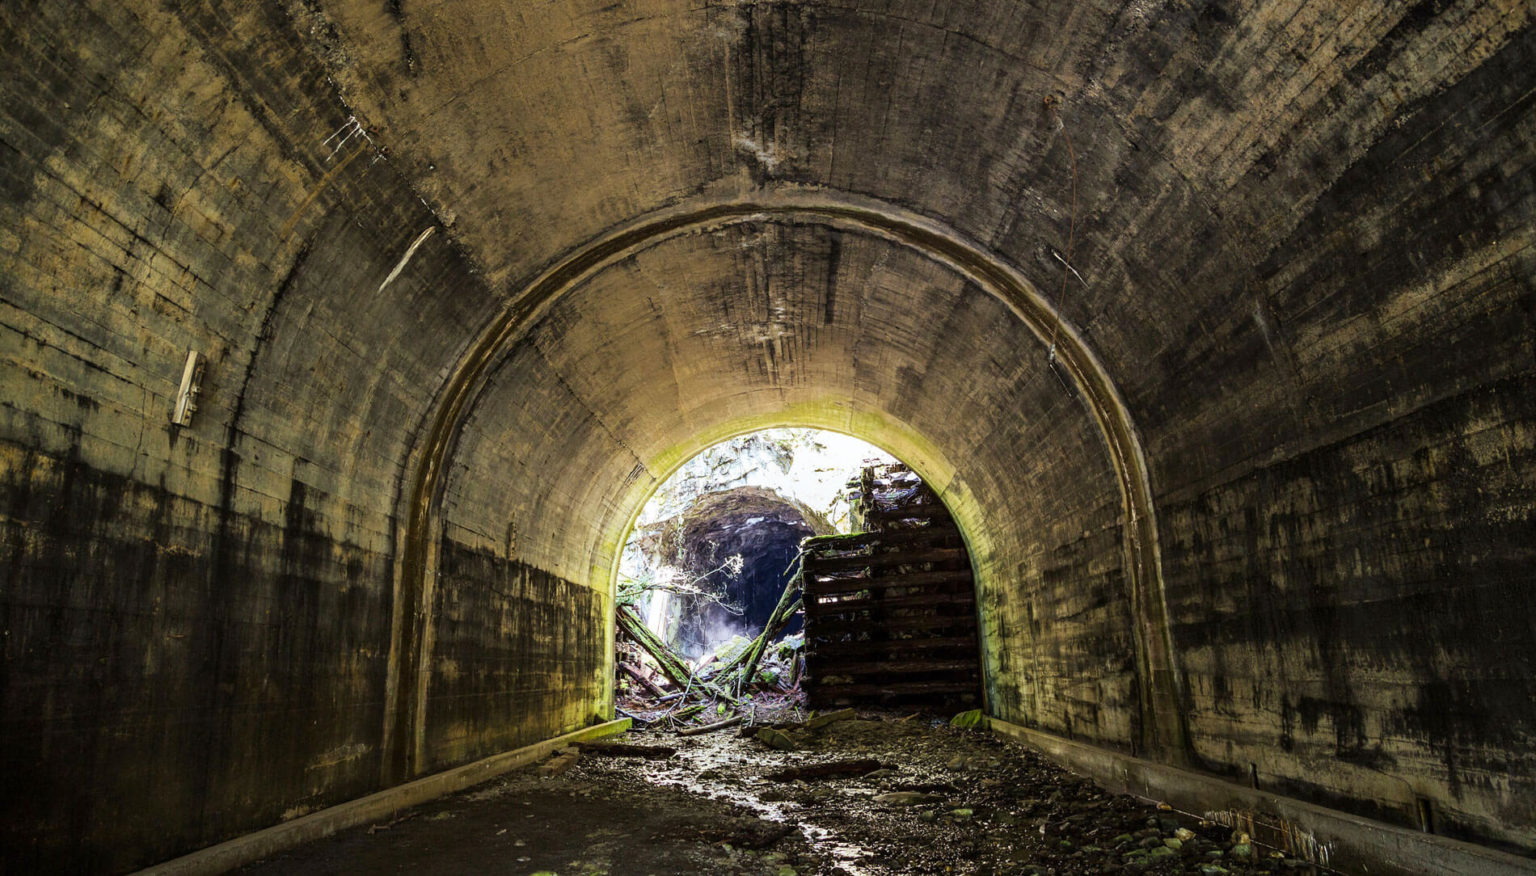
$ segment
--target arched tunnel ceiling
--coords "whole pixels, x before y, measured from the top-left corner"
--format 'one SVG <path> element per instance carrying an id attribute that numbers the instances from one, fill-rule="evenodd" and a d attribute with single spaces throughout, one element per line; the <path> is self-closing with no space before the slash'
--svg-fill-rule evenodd
<path id="1" fill-rule="evenodd" d="M 540 479 L 537 508 L 508 509 L 521 516 L 542 517 L 556 503 L 560 519 L 587 519 L 601 537 L 597 544 L 534 546 L 529 558 L 570 577 L 587 579 L 595 570 L 566 564 L 586 559 L 604 569 L 635 505 L 677 465 L 718 437 L 757 426 L 784 422 L 827 427 L 878 439 L 921 468 L 952 500 L 975 504 L 974 489 L 986 489 L 991 519 L 1018 521 L 975 535 L 996 539 L 1030 526 L 1066 525 L 1079 501 L 1095 508 L 1119 503 L 1116 481 L 1096 424 L 1064 378 L 1050 366 L 1047 346 L 1005 303 L 930 257 L 868 233 L 766 219 L 675 237 L 625 258 L 559 298 L 496 367 L 476 404 L 460 449 L 465 480 L 459 492 L 480 491 L 472 506 L 493 505 L 501 484 L 474 476 L 483 465 L 533 472 L 556 471 L 569 460 L 602 460 L 603 474 Z M 1028 482 L 1006 485 L 990 478 L 1020 456 L 1050 460 Z M 592 538 L 592 532 L 569 526 L 560 535 Z M 955 460 L 966 460 L 965 473 L 958 475 Z M 496 461 L 474 462 L 482 452 Z"/>
<path id="2" fill-rule="evenodd" d="M 810 3 L 443 4 L 419 7 L 332 1 L 307 23 L 349 99 L 500 285 L 613 225 L 713 186 L 772 180 L 816 184 L 909 206 L 1032 264 L 1041 244 L 1063 236 L 1072 190 L 1064 139 L 1079 145 L 1083 251 L 1102 296 L 1127 278 L 1152 293 L 1176 288 L 1194 272 L 1184 260 L 1261 259 L 1323 192 L 1378 139 L 1397 114 L 1478 66 L 1530 18 L 1521 3 L 1457 3 L 1442 17 L 1410 16 L 1400 4 L 1081 3 L 1023 4 L 896 2 L 862 5 Z M 1189 251 L 1170 250 L 1167 231 L 1182 224 L 1207 234 Z M 1413 59 L 1432 48 L 1437 62 L 1425 70 Z M 1046 112 L 1042 100 L 1061 96 L 1059 117 Z"/>
<path id="3" fill-rule="evenodd" d="M 1093 574 L 1072 584 L 1107 613 L 1108 634 L 1143 679 L 1141 733 L 1161 750 L 1182 751 L 1148 487 L 1133 429 L 1099 365 L 1071 327 L 1024 280 L 963 242 L 893 209 L 782 195 L 763 204 L 708 204 L 624 230 L 553 267 L 481 341 L 455 379 L 426 446 L 444 448 L 460 475 L 448 501 L 448 544 L 495 553 L 503 520 L 536 520 L 549 537 L 524 548 L 518 559 L 571 580 L 606 581 L 624 528 L 659 479 L 714 437 L 769 423 L 837 428 L 883 443 L 935 482 L 969 537 L 987 615 L 1000 630 L 1015 623 L 1023 605 L 1009 594 L 1009 582 L 1039 575 L 1041 539 L 1086 542 L 1098 532 Z M 404 563 L 407 577 L 424 580 L 429 605 L 439 573 L 429 564 L 436 524 L 436 462 L 416 489 Z M 999 664 L 991 674 L 1002 692 L 1014 674 Z M 964 460 L 980 494 L 952 460 Z M 429 641 L 417 659 L 432 658 Z"/>
<path id="4" fill-rule="evenodd" d="M 822 4 L 459 4 L 431 6 L 322 2 L 300 17 L 355 110 L 500 290 L 515 296 L 541 266 L 635 217 L 702 194 L 794 184 L 870 196 L 942 221 L 1018 267 L 1040 288 L 1060 294 L 1061 313 L 1084 333 L 1127 399 L 1158 460 L 1198 456 L 1210 472 L 1311 441 L 1361 409 L 1400 402 L 1389 385 L 1365 386 L 1341 376 L 1341 346 L 1386 345 L 1426 311 L 1406 312 L 1365 340 L 1340 320 L 1351 308 L 1325 264 L 1332 247 L 1387 248 L 1382 213 L 1331 217 L 1324 209 L 1351 195 L 1362 162 L 1379 163 L 1416 144 L 1389 137 L 1401 118 L 1490 58 L 1532 15 L 1527 3 L 1458 3 L 1439 16 L 1410 15 L 1397 5 L 1258 7 L 1225 3 L 1025 5 L 893 3 L 867 8 Z M 1219 399 L 1244 394 L 1245 404 L 1202 415 L 1181 406 L 1188 395 Z M 1157 479 L 1166 490 L 1182 488 L 1189 474 L 1163 470 Z M 1062 283 L 1068 246 L 1074 273 Z"/>

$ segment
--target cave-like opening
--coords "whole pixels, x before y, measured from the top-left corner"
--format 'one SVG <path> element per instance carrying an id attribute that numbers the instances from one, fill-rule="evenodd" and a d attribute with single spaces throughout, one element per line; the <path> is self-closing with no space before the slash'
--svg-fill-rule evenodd
<path id="1" fill-rule="evenodd" d="M 646 627 L 694 669 L 705 668 L 711 660 L 729 659 L 731 647 L 739 648 L 763 631 L 798 568 L 801 542 L 807 537 L 847 533 L 855 523 L 848 487 L 863 466 L 894 461 L 886 452 L 857 438 L 823 430 L 784 428 L 756 431 L 719 442 L 691 458 L 661 484 L 643 508 L 621 552 L 616 586 L 618 606 L 633 610 Z M 772 637 L 775 642 L 798 634 L 801 620 L 791 616 Z M 639 655 L 628 655 L 631 661 L 650 662 Z"/>

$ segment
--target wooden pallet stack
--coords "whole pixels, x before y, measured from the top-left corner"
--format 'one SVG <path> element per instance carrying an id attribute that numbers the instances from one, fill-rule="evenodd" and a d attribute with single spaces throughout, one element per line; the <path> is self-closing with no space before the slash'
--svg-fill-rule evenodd
<path id="1" fill-rule="evenodd" d="M 957 526 L 939 498 L 905 465 L 866 467 L 858 481 L 851 482 L 856 520 L 868 531 L 854 535 L 817 537 L 804 541 L 803 576 L 806 647 L 806 688 L 810 704 L 817 708 L 852 704 L 970 706 L 980 698 L 980 677 L 974 585 L 969 558 Z"/>

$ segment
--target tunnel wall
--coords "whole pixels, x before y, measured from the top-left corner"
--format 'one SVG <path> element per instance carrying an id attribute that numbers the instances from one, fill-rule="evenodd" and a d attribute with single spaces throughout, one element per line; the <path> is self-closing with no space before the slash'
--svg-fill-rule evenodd
<path id="1" fill-rule="evenodd" d="M 948 410 L 971 394 L 978 341 L 878 360 L 856 339 L 841 346 L 854 378 L 818 359 L 781 373 L 781 422 L 836 423 L 807 385 L 871 390 L 873 401 L 840 425 L 879 442 L 882 427 L 909 423 L 943 459 L 945 495 L 972 512 L 992 636 L 993 688 L 1003 716 L 1111 745 L 1135 745 L 1137 719 L 1115 704 L 1146 700 L 1149 677 L 1132 678 L 1125 645 L 1161 633 L 1171 642 L 1185 761 L 1229 775 L 1248 774 L 1320 801 L 1409 823 L 1417 794 L 1427 796 L 1450 831 L 1536 850 L 1536 818 L 1525 781 L 1533 739 L 1528 554 L 1533 515 L 1529 489 L 1531 346 L 1532 7 L 1518 0 L 1429 0 L 1417 3 L 1086 2 L 1065 4 L 767 3 L 698 7 L 662 2 L 599 8 L 422 10 L 393 17 L 341 0 L 324 4 L 352 53 L 332 69 L 373 116 L 391 119 L 400 151 L 433 200 L 460 215 L 465 243 L 496 276 L 509 276 L 641 214 L 711 193 L 805 186 L 929 215 L 1023 273 L 1102 358 L 1147 458 L 1164 574 L 1147 599 L 1168 604 L 1170 622 L 1149 632 L 1109 582 L 1130 580 L 1121 549 L 1128 539 L 1098 436 L 1038 391 L 981 416 L 1002 419 L 993 456 L 969 434 L 978 409 Z M 651 321 L 620 316 L 670 293 L 641 276 L 636 288 L 583 311 L 588 336 L 551 362 L 621 440 L 653 460 L 617 392 L 654 378 L 682 390 L 666 403 L 681 415 L 649 438 L 658 446 L 753 414 L 699 372 L 772 367 L 757 333 L 739 332 L 735 357 L 695 357 L 642 342 L 667 368 L 603 367 L 608 329 L 631 341 Z M 921 271 L 888 285 L 928 333 L 943 334 L 951 311 L 934 306 Z M 722 301 L 760 301 L 762 273 L 746 263 L 735 280 L 714 280 Z M 812 326 L 851 297 L 838 290 L 780 325 Z M 1044 413 L 1059 431 L 1038 444 L 1007 437 Z M 1472 785 L 1449 777 L 1474 752 L 1488 778 Z M 1464 605 L 1487 620 L 1461 632 L 1444 608 Z M 527 221 L 505 229 L 504 204 L 525 204 Z M 874 330 L 907 344 L 904 319 Z M 1039 351 L 1028 343 L 1009 352 L 1037 368 Z M 1273 672 L 1281 661 L 1307 669 L 1293 678 Z M 464 39 L 464 33 L 511 33 L 505 40 Z M 800 258 L 805 241 L 774 256 Z"/>
<path id="2" fill-rule="evenodd" d="M 5 368 L 0 444 L 0 614 L 5 631 L 0 693 L 0 869 L 18 872 L 123 872 L 371 792 L 381 786 L 390 672 L 397 503 L 406 457 L 444 375 L 495 303 L 483 280 L 437 228 L 388 286 L 382 285 L 413 241 L 437 221 L 349 116 L 292 23 L 274 4 L 189 4 L 174 13 L 153 4 L 7 4 L 0 17 L 7 44 L 0 95 L 0 346 Z M 495 745 L 548 736 L 578 719 L 561 697 L 579 699 L 590 716 L 595 648 L 586 639 L 547 646 L 588 665 L 582 679 L 556 688 L 516 674 L 518 654 L 470 653 L 485 699 L 462 698 L 440 716 L 444 734 L 492 705 L 510 725 Z M 483 641 L 485 627 L 538 639 L 573 626 L 567 614 L 585 592 L 534 569 L 483 563 L 473 551 L 449 551 L 450 568 L 509 590 L 512 605 L 545 605 L 544 614 L 471 603 L 443 610 L 450 643 Z M 197 410 L 187 428 L 168 423 L 188 349 L 208 358 Z M 456 744 L 433 763 L 463 762 L 485 748 Z"/>
<path id="3" fill-rule="evenodd" d="M 1536 651 L 1536 521 L 1536 397 L 1530 390 L 1536 355 L 1536 260 L 1530 226 L 1536 189 L 1531 170 L 1536 121 L 1510 112 L 1530 96 L 1521 75 L 1533 54 L 1528 33 L 1453 86 L 1423 101 L 1411 117 L 1361 155 L 1244 280 L 1265 289 L 1268 309 L 1211 316 L 1225 356 L 1167 356 L 1158 366 L 1206 389 L 1209 416 L 1144 422 L 1162 490 L 1161 525 L 1173 633 L 1189 693 L 1190 739 L 1200 763 L 1265 787 L 1408 826 L 1420 827 L 1417 797 L 1430 804 L 1436 832 L 1530 848 L 1536 823 L 1536 716 L 1531 657 Z M 1269 345 L 1284 346 L 1293 395 L 1277 397 L 1265 388 Z M 1474 149 L 1455 134 L 1472 128 L 1482 135 Z M 1404 156 L 1416 156 L 1429 170 L 1403 168 Z"/>
<path id="4" fill-rule="evenodd" d="M 470 344 L 544 265 L 642 214 L 699 199 L 802 189 L 929 216 L 1041 289 L 1099 358 L 1147 457 L 1168 619 L 1186 760 L 1194 766 L 1406 824 L 1424 796 L 1445 833 L 1536 852 L 1536 606 L 1532 602 L 1536 350 L 1533 10 L 1520 0 L 1372 3 L 819 4 L 437 5 L 345 3 L 167 5 L 135 2 L 0 6 L 9 51 L 0 60 L 0 181 L 4 674 L 0 679 L 0 846 L 13 869 L 127 870 L 397 781 L 390 758 L 428 770 L 551 732 L 603 706 L 598 621 L 618 541 L 650 485 L 709 439 L 780 422 L 839 428 L 886 445 L 930 476 L 967 527 L 982 580 L 993 710 L 1008 719 L 1113 748 L 1136 747 L 1150 681 L 1131 655 L 1145 613 L 1127 597 L 1129 522 L 1101 434 L 1038 340 L 973 283 L 911 250 L 791 221 L 709 234 L 607 268 L 500 363 L 441 458 L 419 445 Z M 431 580 L 397 575 L 409 477 L 424 459 L 450 468 L 431 533 Z M 187 348 L 210 357 L 192 426 L 166 424 Z"/>
<path id="5" fill-rule="evenodd" d="M 424 769 L 439 768 L 552 736 L 590 722 L 606 712 L 612 647 L 612 602 L 608 570 L 617 551 L 592 519 L 605 505 L 603 492 L 644 474 L 632 455 L 597 424 L 593 413 L 549 367 L 530 340 L 500 363 L 491 378 L 518 388 L 515 399 L 483 399 L 463 425 L 442 504 L 443 529 L 428 621 L 434 630 L 424 648 L 428 676 L 417 756 Z"/>
<path id="6" fill-rule="evenodd" d="M 873 198 L 938 219 L 1023 272 L 1101 356 L 1139 433 L 1151 475 L 1173 660 L 1188 762 L 1352 810 L 1414 824 L 1417 795 L 1437 806 L 1442 830 L 1536 850 L 1528 775 L 1534 730 L 1529 570 L 1532 337 L 1532 8 L 1515 0 L 1353 4 L 1207 2 L 939 5 L 895 0 L 877 4 L 765 3 L 698 9 L 677 4 L 541 15 L 481 7 L 452 22 L 432 11 L 395 21 L 337 1 L 326 6 L 359 51 L 337 73 L 358 83 L 358 98 L 402 129 L 399 142 L 440 202 L 484 221 L 466 224 L 465 243 L 503 273 L 559 249 L 552 228 L 586 239 L 637 214 L 720 188 L 800 185 Z M 1135 745 L 1136 721 L 1114 706 L 1146 695 L 1126 659 L 1137 617 L 1115 595 L 1126 520 L 1090 459 L 1104 449 L 1090 428 L 1039 456 L 1032 442 L 989 457 L 952 433 L 968 431 L 973 411 L 923 422 L 959 472 L 943 488 L 979 513 L 983 599 L 997 628 L 987 660 L 1002 716 L 1110 745 Z M 568 142 L 586 143 L 582 165 L 621 177 L 589 180 L 578 198 L 534 198 L 518 251 L 502 245 L 499 206 L 562 176 Z M 916 409 L 967 396 L 973 344 L 955 344 L 953 373 L 936 358 L 907 365 L 910 384 L 946 384 Z M 599 411 L 616 411 L 594 357 L 611 348 L 596 340 L 565 374 Z M 431 74 L 397 90 L 366 85 L 399 79 L 404 37 Z M 919 280 L 893 284 L 939 334 L 947 313 L 930 309 Z M 479 32 L 516 31 L 507 42 L 476 41 L 462 65 L 452 60 L 463 24 Z M 494 136 L 443 137 L 407 120 L 429 118 Z M 1059 407 L 1036 395 L 1004 409 L 1022 421 Z M 1035 485 L 1065 516 L 1037 513 L 1018 484 Z M 530 165 L 485 197 L 499 167 Z M 690 389 L 691 359 L 667 360 Z M 727 301 L 756 287 L 722 282 Z M 580 103 L 582 118 L 544 110 Z M 643 185 L 617 169 L 644 167 Z M 640 382 L 633 369 L 609 385 Z"/>

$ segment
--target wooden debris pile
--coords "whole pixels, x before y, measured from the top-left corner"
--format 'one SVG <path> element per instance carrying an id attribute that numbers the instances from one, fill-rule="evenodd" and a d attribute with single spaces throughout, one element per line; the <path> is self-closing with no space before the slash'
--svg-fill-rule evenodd
<path id="1" fill-rule="evenodd" d="M 670 650 L 627 605 L 619 608 L 621 692 L 618 710 L 638 723 L 706 733 L 745 722 L 749 726 L 782 720 L 808 703 L 817 709 L 845 705 L 921 705 L 951 709 L 977 703 L 980 690 L 977 614 L 970 558 L 959 530 L 940 498 L 904 464 L 868 466 L 850 486 L 855 521 L 868 531 L 847 536 L 816 536 L 802 541 L 801 570 L 789 580 L 762 634 L 749 641 L 736 641 L 691 666 Z M 796 614 L 804 615 L 805 632 L 776 643 L 774 638 Z"/>
<path id="2" fill-rule="evenodd" d="M 800 685 L 803 674 L 802 636 L 793 635 L 776 642 L 775 638 L 801 609 L 799 574 L 789 580 L 763 631 L 751 640 L 736 639 L 691 667 L 646 626 L 631 606 L 621 605 L 618 610 L 620 688 L 617 696 L 618 712 L 639 724 L 664 726 L 692 736 L 746 723 L 755 725 L 760 717 L 776 717 L 799 710 L 804 700 Z"/>
<path id="3" fill-rule="evenodd" d="M 855 517 L 868 532 L 852 535 L 809 538 L 802 547 L 808 701 L 816 708 L 850 704 L 925 704 L 950 708 L 977 701 L 980 685 L 976 608 L 971 564 L 961 533 L 940 498 L 903 464 L 864 468 L 861 478 L 853 482 Z"/>

